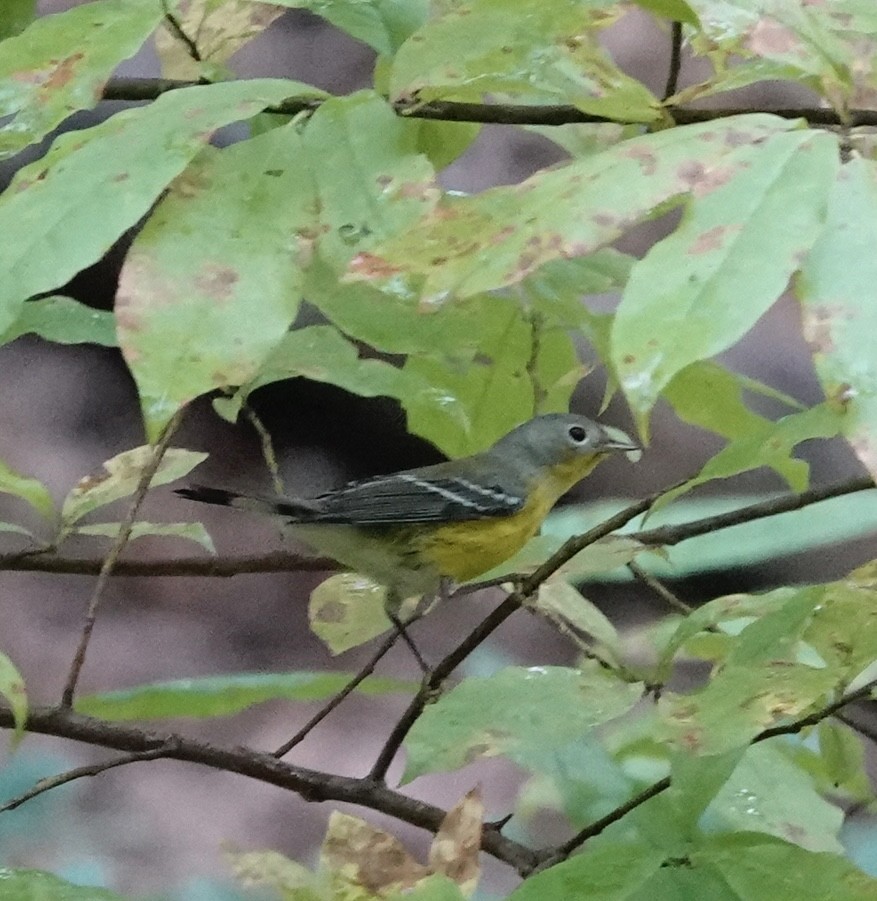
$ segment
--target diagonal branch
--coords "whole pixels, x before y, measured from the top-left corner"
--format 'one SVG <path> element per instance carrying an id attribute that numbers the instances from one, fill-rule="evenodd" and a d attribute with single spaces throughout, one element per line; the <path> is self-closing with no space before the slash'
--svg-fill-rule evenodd
<path id="1" fill-rule="evenodd" d="M 308 802 L 333 801 L 347 802 L 378 811 L 435 834 L 448 812 L 436 806 L 409 797 L 367 778 L 350 777 L 295 766 L 279 760 L 271 753 L 240 746 L 228 748 L 170 733 L 158 733 L 82 715 L 63 707 L 38 707 L 29 711 L 26 731 L 70 739 L 135 755 L 154 754 L 163 758 L 200 764 L 214 769 L 237 774 L 296 793 Z M 537 860 L 535 852 L 523 845 L 502 835 L 497 828 L 487 827 L 482 834 L 482 850 L 524 874 L 533 868 Z M 14 716 L 9 708 L 0 705 L 0 728 L 14 728 Z"/>
<path id="2" fill-rule="evenodd" d="M 62 694 L 62 706 L 71 707 L 80 673 L 84 664 L 90 640 L 96 621 L 98 609 L 111 574 L 130 537 L 138 513 L 149 487 L 160 465 L 165 453 L 182 417 L 182 407 L 166 425 L 157 443 L 154 447 L 151 461 L 143 470 L 131 503 L 111 548 L 103 562 L 89 602 L 78 646 L 74 655 Z"/>
<path id="3" fill-rule="evenodd" d="M 663 492 L 659 492 L 633 504 L 581 535 L 570 538 L 541 566 L 521 581 L 517 590 L 510 594 L 444 658 L 426 676 L 420 689 L 397 722 L 380 752 L 369 775 L 373 779 L 382 782 L 404 739 L 430 699 L 439 689 L 450 673 L 534 593 L 543 582 L 566 562 L 586 547 L 622 527 L 636 517 L 647 511 Z"/>
<path id="4" fill-rule="evenodd" d="M 590 838 L 594 837 L 635 809 L 670 788 L 672 782 L 670 777 L 664 777 L 606 815 L 583 829 L 566 842 L 554 848 L 547 848 L 537 853 L 540 858 L 537 870 L 545 869 L 566 859 Z M 835 701 L 812 713 L 786 724 L 765 729 L 752 738 L 749 747 L 776 736 L 797 734 L 807 727 L 815 725 L 835 714 L 849 704 L 867 698 L 877 687 L 877 678 Z"/>

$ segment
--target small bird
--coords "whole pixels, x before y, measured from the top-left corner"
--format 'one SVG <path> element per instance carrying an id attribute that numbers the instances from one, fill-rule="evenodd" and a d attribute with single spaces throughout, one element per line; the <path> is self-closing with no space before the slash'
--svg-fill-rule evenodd
<path id="1" fill-rule="evenodd" d="M 284 517 L 294 533 L 320 553 L 386 586 L 385 608 L 390 619 L 404 636 L 398 612 L 404 598 L 435 594 L 447 581 L 462 582 L 476 578 L 513 556 L 538 530 L 556 501 L 612 452 L 640 450 L 624 433 L 575 414 L 549 414 L 536 417 L 512 430 L 485 451 L 459 459 L 360 480 L 312 498 L 288 499 L 249 496 L 218 488 L 193 485 L 175 492 L 188 499 Z"/>

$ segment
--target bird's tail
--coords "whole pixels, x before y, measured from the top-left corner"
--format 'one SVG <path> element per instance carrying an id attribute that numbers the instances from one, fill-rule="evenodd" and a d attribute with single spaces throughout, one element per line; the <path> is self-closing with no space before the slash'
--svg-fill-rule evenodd
<path id="1" fill-rule="evenodd" d="M 175 493 L 185 498 L 205 503 L 236 508 L 263 514 L 281 516 L 292 521 L 305 522 L 311 519 L 318 511 L 315 505 L 303 500 L 281 499 L 242 494 L 229 490 L 199 485 L 192 485 L 184 488 L 176 489 Z"/>

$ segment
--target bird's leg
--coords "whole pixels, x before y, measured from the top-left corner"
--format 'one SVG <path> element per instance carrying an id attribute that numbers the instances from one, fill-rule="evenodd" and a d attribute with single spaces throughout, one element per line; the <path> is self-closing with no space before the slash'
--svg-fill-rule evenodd
<path id="1" fill-rule="evenodd" d="M 399 635 L 410 649 L 421 670 L 425 675 L 430 669 L 416 645 L 407 632 L 406 627 L 420 618 L 422 614 L 418 612 L 421 605 L 419 602 L 413 614 L 404 621 L 398 615 L 402 600 L 394 590 L 388 590 L 385 600 L 385 613 Z"/>

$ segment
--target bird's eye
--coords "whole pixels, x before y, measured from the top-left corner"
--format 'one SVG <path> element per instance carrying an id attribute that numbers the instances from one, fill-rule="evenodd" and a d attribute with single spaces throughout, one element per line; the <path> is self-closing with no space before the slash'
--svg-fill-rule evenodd
<path id="1" fill-rule="evenodd" d="M 569 428 L 568 434 L 574 443 L 579 444 L 584 442 L 587 436 L 587 434 L 584 428 L 576 425 Z"/>

